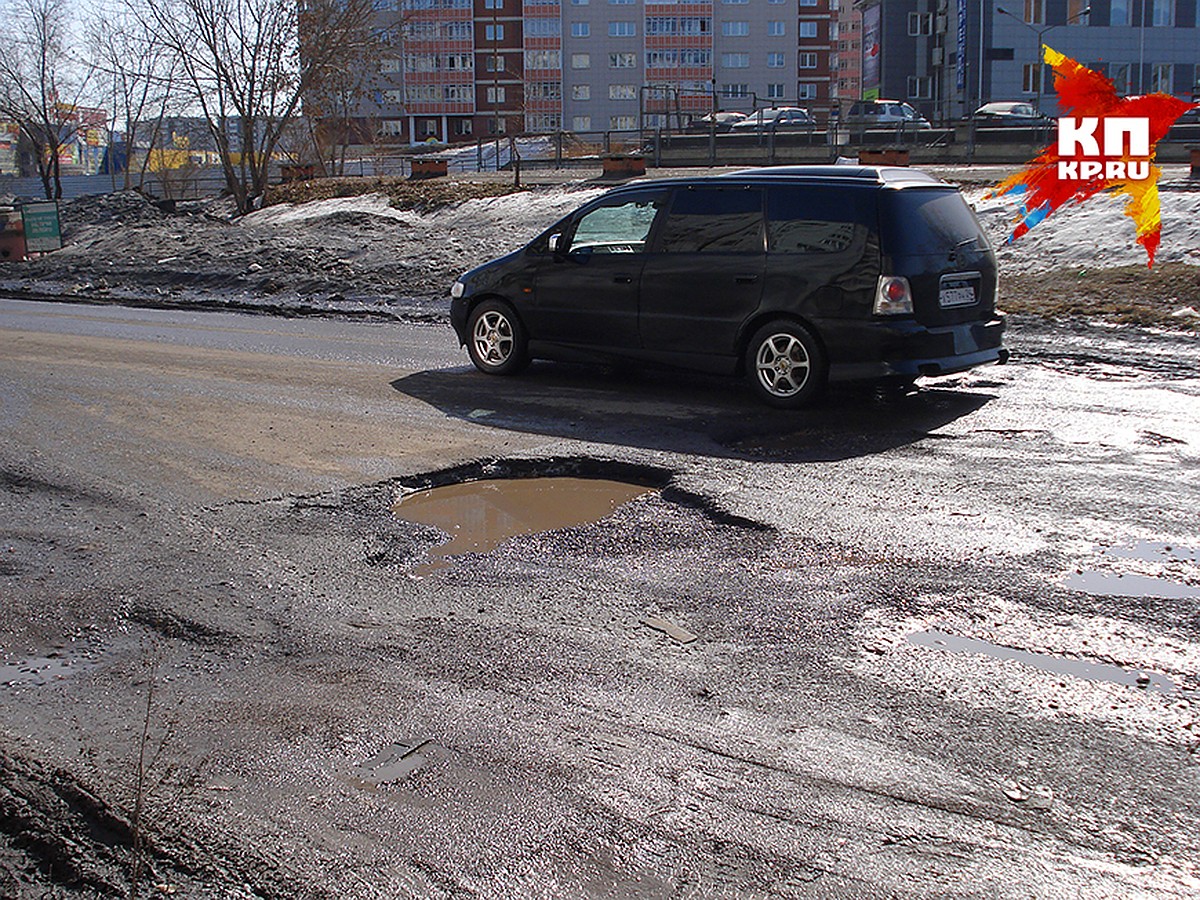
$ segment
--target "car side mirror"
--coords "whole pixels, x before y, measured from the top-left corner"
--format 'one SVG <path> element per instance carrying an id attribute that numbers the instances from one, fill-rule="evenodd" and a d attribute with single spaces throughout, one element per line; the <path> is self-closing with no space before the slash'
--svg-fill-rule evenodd
<path id="1" fill-rule="evenodd" d="M 549 236 L 548 241 L 548 248 L 551 253 L 557 255 L 561 253 L 562 236 L 560 233 L 556 233 Z"/>

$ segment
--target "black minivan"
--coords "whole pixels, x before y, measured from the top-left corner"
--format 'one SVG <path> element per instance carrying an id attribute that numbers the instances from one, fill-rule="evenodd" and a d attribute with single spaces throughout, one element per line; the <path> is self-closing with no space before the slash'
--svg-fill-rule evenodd
<path id="1" fill-rule="evenodd" d="M 703 177 L 630 183 L 592 200 L 517 251 L 465 273 L 452 287 L 451 322 L 477 369 L 490 374 L 514 374 L 532 359 L 646 361 L 708 373 L 745 374 L 758 395 L 770 405 L 795 409 L 814 399 L 829 381 L 876 380 L 908 387 L 920 375 L 941 375 L 1008 359 L 1000 343 L 1005 321 L 996 311 L 997 271 L 995 255 L 974 214 L 956 188 L 916 169 L 860 166 L 786 166 Z"/>

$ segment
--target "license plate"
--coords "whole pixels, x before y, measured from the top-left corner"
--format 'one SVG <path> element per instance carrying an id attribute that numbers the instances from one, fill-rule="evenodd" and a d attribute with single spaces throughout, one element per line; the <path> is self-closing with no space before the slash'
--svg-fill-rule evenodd
<path id="1" fill-rule="evenodd" d="M 977 292 L 978 279 L 950 278 L 943 278 L 940 284 L 939 303 L 942 308 L 949 308 L 972 305 L 978 301 Z"/>

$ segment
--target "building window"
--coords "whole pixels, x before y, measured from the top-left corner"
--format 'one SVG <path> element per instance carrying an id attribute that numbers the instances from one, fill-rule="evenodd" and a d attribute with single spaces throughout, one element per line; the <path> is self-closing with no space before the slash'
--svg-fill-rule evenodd
<path id="1" fill-rule="evenodd" d="M 1130 72 L 1131 66 L 1127 63 L 1110 63 L 1108 67 L 1108 76 L 1113 82 L 1115 91 L 1118 95 L 1123 96 L 1129 94 L 1132 88 L 1130 77 Z"/>
<path id="2" fill-rule="evenodd" d="M 503 40 L 504 36 L 504 25 L 500 24 L 489 24 L 485 26 L 485 39 L 492 42 Z"/>
<path id="3" fill-rule="evenodd" d="M 586 84 L 572 85 L 572 100 L 581 101 L 585 101 L 590 100 L 590 85 Z"/>
<path id="4" fill-rule="evenodd" d="M 782 21 L 769 21 L 767 24 L 767 32 L 768 36 L 784 36 L 786 33 L 785 23 Z M 804 26 L 811 25 L 813 29 L 813 36 L 815 36 L 816 22 L 809 22 L 807 23 L 801 23 L 800 36 L 804 37 Z"/>
<path id="5" fill-rule="evenodd" d="M 800 52 L 798 55 L 797 69 L 816 69 L 818 66 L 818 54 L 814 52 Z"/>
<path id="6" fill-rule="evenodd" d="M 635 68 L 637 64 L 636 54 L 631 52 L 622 52 L 609 54 L 609 64 L 610 68 Z"/>
<path id="7" fill-rule="evenodd" d="M 800 82 L 798 86 L 797 96 L 799 100 L 816 100 L 818 96 L 818 85 L 814 83 L 808 83 Z"/>
<path id="8" fill-rule="evenodd" d="M 907 96 L 911 99 L 929 99 L 931 96 L 931 78 L 927 76 L 908 76 L 907 83 Z"/>
<path id="9" fill-rule="evenodd" d="M 503 72 L 505 69 L 502 56 L 496 55 L 490 55 L 486 57 L 485 64 L 486 71 L 491 72 Z"/>
<path id="10" fill-rule="evenodd" d="M 726 21 L 722 23 L 722 36 L 748 36 L 750 32 L 749 29 L 749 23 L 745 21 Z"/>
<path id="11" fill-rule="evenodd" d="M 636 36 L 636 23 L 629 21 L 615 21 L 608 24 L 608 35 L 614 37 L 627 37 Z"/>
<path id="12" fill-rule="evenodd" d="M 782 52 L 769 52 L 767 55 L 767 67 L 772 68 L 783 68 L 786 64 L 786 54 Z"/>
<path id="13" fill-rule="evenodd" d="M 674 17 L 654 16 L 656 17 L 647 17 L 645 21 L 645 35 L 672 35 L 678 33 L 678 28 L 679 20 Z"/>
<path id="14" fill-rule="evenodd" d="M 632 5 L 636 0 L 608 0 L 610 5 Z"/>
<path id="15" fill-rule="evenodd" d="M 526 97 L 535 100 L 562 100 L 562 83 L 557 81 L 549 82 L 539 82 L 528 83 L 526 90 Z"/>
<path id="16" fill-rule="evenodd" d="M 486 90 L 486 98 L 488 103 L 493 104 L 503 104 L 506 99 L 506 88 L 502 86 L 489 86 Z"/>
<path id="17" fill-rule="evenodd" d="M 470 119 L 461 119 L 456 122 L 456 132 L 460 135 L 471 135 L 473 131 L 472 123 Z"/>
<path id="18" fill-rule="evenodd" d="M 524 56 L 524 66 L 526 70 L 535 69 L 561 69 L 561 52 L 557 50 L 527 50 Z"/>
<path id="19" fill-rule="evenodd" d="M 402 65 L 401 60 L 394 58 L 383 58 L 380 64 L 380 71 L 383 73 L 395 73 L 402 70 Z"/>
<path id="20" fill-rule="evenodd" d="M 1172 81 L 1173 69 L 1172 64 L 1154 64 L 1151 69 L 1151 75 L 1150 92 L 1153 93 L 1161 92 L 1171 94 L 1173 85 Z"/>
<path id="21" fill-rule="evenodd" d="M 584 5 L 588 5 L 589 0 L 571 0 L 571 5 L 580 6 Z"/>
<path id="22" fill-rule="evenodd" d="M 590 24 L 587 22 L 576 22 L 571 24 L 571 37 L 581 38 L 590 36 Z"/>
<path id="23" fill-rule="evenodd" d="M 798 6 L 803 7 L 815 7 L 819 5 L 817 0 L 799 0 Z"/>
<path id="24" fill-rule="evenodd" d="M 784 98 L 784 85 L 781 83 L 773 83 L 767 85 L 766 95 L 768 99 L 779 100 Z"/>
<path id="25" fill-rule="evenodd" d="M 723 53 L 721 56 L 721 65 L 725 68 L 748 68 L 750 65 L 750 55 L 747 53 Z"/>
<path id="26" fill-rule="evenodd" d="M 443 86 L 443 100 L 447 102 L 470 102 L 473 85 L 447 85 Z"/>
<path id="27" fill-rule="evenodd" d="M 707 68 L 711 66 L 712 58 L 712 54 L 710 50 L 693 49 L 686 48 L 679 51 L 680 65 L 685 67 L 698 68 Z"/>
<path id="28" fill-rule="evenodd" d="M 1090 11 L 1090 3 L 1085 0 L 1068 0 L 1067 7 L 1067 25 L 1089 25 L 1089 14 L 1084 10 Z"/>
<path id="29" fill-rule="evenodd" d="M 562 120 L 560 114 L 546 113 L 540 113 L 526 116 L 526 130 L 532 132 L 549 132 L 561 130 L 562 124 Z"/>
<path id="30" fill-rule="evenodd" d="M 722 84 L 719 91 L 720 95 L 725 98 L 745 98 L 750 96 L 749 84 L 743 83 L 739 84 Z"/>
<path id="31" fill-rule="evenodd" d="M 403 134 L 404 128 L 404 120 L 400 119 L 385 119 L 380 122 L 380 134 L 387 136 L 399 136 Z"/>
<path id="32" fill-rule="evenodd" d="M 798 37 L 812 39 L 817 38 L 817 23 L 814 21 L 802 21 L 798 23 Z"/>
<path id="33" fill-rule="evenodd" d="M 1022 91 L 1026 93 L 1036 93 L 1038 90 L 1037 83 L 1037 79 L 1041 71 L 1041 64 L 1024 64 L 1022 68 Z"/>
<path id="34" fill-rule="evenodd" d="M 1110 26 L 1128 26 L 1130 23 L 1130 4 L 1129 0 L 1111 0 L 1110 13 L 1109 22 Z"/>
<path id="35" fill-rule="evenodd" d="M 679 54 L 677 50 L 647 50 L 645 57 L 645 65 L 647 69 L 677 68 L 679 64 Z"/>
<path id="36" fill-rule="evenodd" d="M 610 117 L 610 129 L 627 131 L 634 130 L 637 125 L 637 118 L 633 115 L 617 115 Z"/>
<path id="37" fill-rule="evenodd" d="M 534 37 L 557 37 L 561 35 L 561 19 L 544 17 L 532 18 L 527 17 L 524 21 L 525 36 Z"/>
<path id="38" fill-rule="evenodd" d="M 591 117 L 586 115 L 572 116 L 572 130 L 578 132 L 591 130 Z"/>
<path id="39" fill-rule="evenodd" d="M 748 3 L 748 0 L 722 0 L 722 3 L 728 5 L 743 5 Z"/>
<path id="40" fill-rule="evenodd" d="M 711 34 L 712 30 L 712 21 L 710 17 L 682 17 L 680 20 L 680 29 L 679 33 L 685 35 L 704 35 Z"/>
<path id="41" fill-rule="evenodd" d="M 1044 24 L 1045 18 L 1045 0 L 1025 0 L 1024 7 L 1024 22 L 1031 24 Z"/>
<path id="42" fill-rule="evenodd" d="M 503 9 L 503 0 L 484 0 L 484 9 Z"/>
<path id="43" fill-rule="evenodd" d="M 613 84 L 609 86 L 609 100 L 636 100 L 638 95 L 637 86 L 630 84 Z"/>
<path id="44" fill-rule="evenodd" d="M 932 14 L 909 12 L 907 19 L 909 36 L 915 36 L 928 35 L 932 34 Z"/>
<path id="45" fill-rule="evenodd" d="M 586 69 L 590 68 L 590 54 L 586 53 L 576 53 L 571 55 L 571 69 Z"/>
<path id="46" fill-rule="evenodd" d="M 1173 25 L 1174 0 L 1152 0 L 1151 22 L 1154 27 L 1169 27 Z M 1170 92 L 1169 86 L 1165 91 Z"/>
<path id="47" fill-rule="evenodd" d="M 444 30 L 443 37 L 452 40 L 470 40 L 472 35 L 472 23 L 468 21 L 462 22 L 454 22 L 446 23 Z"/>

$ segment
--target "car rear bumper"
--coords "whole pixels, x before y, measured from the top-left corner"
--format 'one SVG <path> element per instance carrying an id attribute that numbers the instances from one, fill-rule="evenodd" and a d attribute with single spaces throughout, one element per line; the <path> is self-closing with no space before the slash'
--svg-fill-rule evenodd
<path id="1" fill-rule="evenodd" d="M 867 380 L 892 377 L 934 376 L 964 371 L 984 364 L 1008 362 L 1009 352 L 1001 343 L 1005 323 L 1003 317 L 998 315 L 990 320 L 927 328 L 912 320 L 892 322 L 881 321 L 853 329 L 858 338 L 852 345 L 842 348 L 831 346 L 830 381 Z M 844 341 L 850 333 L 835 330 Z"/>

